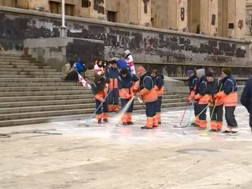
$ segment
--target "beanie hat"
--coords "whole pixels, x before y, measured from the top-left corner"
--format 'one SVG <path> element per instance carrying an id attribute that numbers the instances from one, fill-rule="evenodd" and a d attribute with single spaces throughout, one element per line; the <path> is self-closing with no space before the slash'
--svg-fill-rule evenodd
<path id="1" fill-rule="evenodd" d="M 136 70 L 137 75 L 141 76 L 146 73 L 146 71 L 144 67 L 143 66 L 139 66 Z"/>
<path id="2" fill-rule="evenodd" d="M 120 73 L 123 74 L 127 74 L 128 73 L 128 69 L 126 68 L 122 68 L 124 69 L 121 69 Z"/>
<path id="3" fill-rule="evenodd" d="M 205 69 L 197 69 L 196 72 L 198 78 L 200 78 L 205 75 Z"/>
<path id="4" fill-rule="evenodd" d="M 232 72 L 230 68 L 225 68 L 221 71 L 224 73 L 229 76 L 233 73 Z"/>
<path id="5" fill-rule="evenodd" d="M 210 72 L 207 72 L 205 76 L 208 77 L 214 77 L 212 72 L 208 71 Z"/>
<path id="6" fill-rule="evenodd" d="M 187 77 L 189 77 L 195 72 L 192 70 L 187 70 L 186 73 Z"/>

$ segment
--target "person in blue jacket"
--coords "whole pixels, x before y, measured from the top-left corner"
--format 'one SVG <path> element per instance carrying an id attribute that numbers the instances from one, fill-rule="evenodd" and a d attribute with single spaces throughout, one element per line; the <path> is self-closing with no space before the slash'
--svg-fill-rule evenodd
<path id="1" fill-rule="evenodd" d="M 245 86 L 242 93 L 240 101 L 243 106 L 245 106 L 249 114 L 249 125 L 251 129 L 252 132 L 252 113 L 251 115 L 252 109 L 252 77 L 250 77 Z"/>

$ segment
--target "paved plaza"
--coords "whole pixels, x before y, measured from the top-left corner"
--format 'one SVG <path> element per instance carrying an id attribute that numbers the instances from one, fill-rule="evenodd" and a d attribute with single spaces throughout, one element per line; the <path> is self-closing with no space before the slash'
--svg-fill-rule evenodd
<path id="1" fill-rule="evenodd" d="M 133 116 L 134 126 L 120 126 L 119 121 L 119 115 L 114 114 L 106 124 L 98 125 L 90 116 L 72 120 L 51 120 L 49 123 L 0 128 L 0 189 L 7 189 L 83 189 L 199 189 L 252 189 L 252 134 L 248 125 L 248 114 L 244 107 L 238 106 L 235 112 L 240 129 L 238 134 L 230 135 L 219 133 L 211 133 L 206 130 L 199 130 L 193 127 L 179 128 L 173 126 L 180 126 L 180 121 L 183 114 L 183 109 L 166 110 L 162 114 L 162 126 L 151 130 L 141 130 L 140 127 L 144 125 L 146 117 L 143 113 L 135 113 Z M 192 116 L 188 108 L 181 125 L 185 126 Z"/>

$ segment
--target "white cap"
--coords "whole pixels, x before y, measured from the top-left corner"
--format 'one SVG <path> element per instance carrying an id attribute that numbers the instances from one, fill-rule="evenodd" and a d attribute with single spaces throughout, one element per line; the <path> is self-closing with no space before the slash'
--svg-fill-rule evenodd
<path id="1" fill-rule="evenodd" d="M 129 50 L 125 50 L 125 54 L 127 55 L 131 53 L 130 52 Z"/>

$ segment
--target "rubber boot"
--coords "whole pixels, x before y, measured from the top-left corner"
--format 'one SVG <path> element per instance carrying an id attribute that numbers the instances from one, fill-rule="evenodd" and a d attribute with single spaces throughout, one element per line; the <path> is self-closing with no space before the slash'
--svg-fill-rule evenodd
<path id="1" fill-rule="evenodd" d="M 157 121 L 158 119 L 158 124 L 161 124 L 161 113 L 156 113 Z"/>
<path id="2" fill-rule="evenodd" d="M 156 114 L 153 118 L 153 127 L 158 127 L 158 120 Z"/>
<path id="3" fill-rule="evenodd" d="M 212 128 L 208 131 L 214 132 L 218 131 L 217 124 L 217 122 L 215 121 L 211 121 L 210 125 L 211 127 Z"/>
<path id="4" fill-rule="evenodd" d="M 115 112 L 119 112 L 119 106 L 118 105 L 114 105 L 113 108 L 114 113 Z"/>
<path id="5" fill-rule="evenodd" d="M 129 125 L 133 125 L 134 123 L 132 121 L 132 116 L 129 112 L 129 114 L 127 114 L 127 124 Z"/>
<path id="6" fill-rule="evenodd" d="M 101 114 L 97 114 L 96 117 L 98 123 L 100 124 L 102 120 L 102 115 Z"/>
<path id="7" fill-rule="evenodd" d="M 122 125 L 127 125 L 127 114 L 123 114 L 121 118 L 121 121 Z"/>
<path id="8" fill-rule="evenodd" d="M 153 117 L 148 117 L 146 121 L 146 125 L 140 128 L 143 129 L 152 129 L 153 127 Z"/>
<path id="9" fill-rule="evenodd" d="M 104 122 L 108 122 L 108 114 L 104 113 L 103 116 L 103 120 Z"/>

